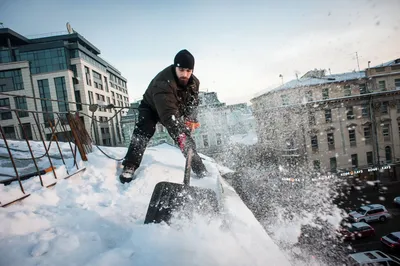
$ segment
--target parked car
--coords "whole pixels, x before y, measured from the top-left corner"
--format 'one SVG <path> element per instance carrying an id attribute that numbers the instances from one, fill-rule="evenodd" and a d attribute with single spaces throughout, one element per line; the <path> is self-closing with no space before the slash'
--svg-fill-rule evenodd
<path id="1" fill-rule="evenodd" d="M 346 241 L 351 240 L 353 240 L 367 237 L 375 235 L 375 231 L 373 227 L 368 224 L 364 222 L 357 222 L 359 223 L 354 223 L 349 226 L 345 226 L 343 227 L 339 230 L 340 238 Z"/>
<path id="2" fill-rule="evenodd" d="M 385 254 L 384 252 L 377 250 L 372 251 L 360 252 L 358 253 L 350 254 L 347 259 L 346 265 L 379 265 L 396 265 L 400 266 L 400 260 L 399 258 L 392 255 Z"/>
<path id="3" fill-rule="evenodd" d="M 392 218 L 390 214 L 384 206 L 380 204 L 372 204 L 368 205 L 362 206 L 355 211 L 353 211 L 349 213 L 349 217 L 350 221 L 355 222 L 366 222 L 379 221 L 383 222 L 387 220 L 388 218 Z"/>
<path id="4" fill-rule="evenodd" d="M 397 205 L 395 206 L 400 207 L 400 196 L 393 199 L 395 200 L 393 201 L 394 205 Z"/>
<path id="5" fill-rule="evenodd" d="M 393 232 L 387 235 L 382 237 L 380 240 L 383 245 L 388 248 L 394 251 L 400 251 L 400 231 L 398 232 Z"/>

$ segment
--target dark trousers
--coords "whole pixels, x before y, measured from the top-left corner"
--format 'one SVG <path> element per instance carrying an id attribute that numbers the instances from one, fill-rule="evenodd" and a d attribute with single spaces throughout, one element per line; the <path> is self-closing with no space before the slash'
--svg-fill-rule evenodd
<path id="1" fill-rule="evenodd" d="M 157 113 L 142 103 L 139 106 L 138 111 L 139 109 L 138 121 L 132 135 L 130 144 L 127 151 L 126 155 L 122 164 L 126 166 L 134 167 L 136 170 L 140 166 L 144 153 L 149 141 L 153 136 L 156 129 L 156 125 L 159 120 Z M 206 169 L 200 157 L 196 151 L 196 147 L 193 147 L 192 168 L 193 172 L 199 175 L 206 170 Z M 185 157 L 186 159 L 186 152 L 182 152 Z M 173 140 L 177 143 L 176 139 Z"/>

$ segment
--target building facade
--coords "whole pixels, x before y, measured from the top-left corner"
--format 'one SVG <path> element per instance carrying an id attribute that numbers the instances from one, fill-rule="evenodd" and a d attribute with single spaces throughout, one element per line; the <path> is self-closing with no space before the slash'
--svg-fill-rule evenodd
<path id="1" fill-rule="evenodd" d="M 92 44 L 77 32 L 61 35 L 29 39 L 7 28 L 1 28 L 0 33 L 0 106 L 15 109 L 23 109 L 50 112 L 39 115 L 39 122 L 43 126 L 47 137 L 51 137 L 51 129 L 48 123 L 58 119 L 51 112 L 58 112 L 79 111 L 79 115 L 95 144 L 104 145 L 118 146 L 123 145 L 121 125 L 121 114 L 113 109 L 98 108 L 93 113 L 88 106 L 79 103 L 106 105 L 111 104 L 118 107 L 130 106 L 127 85 L 127 81 L 117 69 L 100 57 L 100 50 Z M 0 122 L 8 137 L 16 137 L 21 134 L 15 114 L 3 111 Z M 25 113 L 21 118 L 24 127 L 29 133 L 31 139 L 36 139 L 34 119 L 30 113 Z M 42 98 L 57 100 L 59 101 L 47 101 Z M 37 99 L 32 99 L 23 96 L 29 96 Z M 92 125 L 92 115 L 95 121 Z M 10 93 L 14 96 L 6 96 Z"/>
<path id="2" fill-rule="evenodd" d="M 369 68 L 364 71 L 330 75 L 325 75 L 325 71 L 315 70 L 309 72 L 299 79 L 293 80 L 273 90 L 252 99 L 255 116 L 259 127 L 257 133 L 260 144 L 266 148 L 275 150 L 277 155 L 288 159 L 300 161 L 307 164 L 322 172 L 338 172 L 344 175 L 353 175 L 358 174 L 373 180 L 378 175 L 395 178 L 395 164 L 400 161 L 400 123 L 400 74 L 399 70 L 400 60 L 398 59 L 376 67 Z"/>
<path id="3" fill-rule="evenodd" d="M 198 152 L 211 156 L 220 153 L 225 149 L 226 145 L 229 141 L 229 137 L 236 134 L 244 134 L 255 129 L 255 120 L 248 105 L 246 104 L 227 105 L 219 100 L 215 92 L 199 92 L 198 122 L 202 125 L 194 132 L 193 137 L 196 143 Z M 149 146 L 157 145 L 163 143 L 167 143 L 171 145 L 175 145 L 175 143 L 164 126 L 159 123 L 156 126 L 156 130 L 154 135 L 149 142 Z M 129 146 L 130 137 L 135 127 L 135 116 L 137 120 L 137 114 L 132 111 L 129 116 L 123 119 L 124 134 L 126 138 L 125 146 Z M 136 107 L 139 103 L 137 103 L 131 107 Z"/>

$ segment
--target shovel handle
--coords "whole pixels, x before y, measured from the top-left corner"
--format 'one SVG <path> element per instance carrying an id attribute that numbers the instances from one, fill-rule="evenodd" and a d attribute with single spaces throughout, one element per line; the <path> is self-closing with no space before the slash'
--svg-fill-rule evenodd
<path id="1" fill-rule="evenodd" d="M 191 147 L 189 147 L 187 154 L 187 156 L 185 166 L 184 178 L 183 183 L 186 185 L 190 185 L 190 181 L 191 165 L 193 153 L 193 148 Z M 194 126 L 191 127 L 190 136 L 191 136 L 194 131 L 196 127 Z"/>

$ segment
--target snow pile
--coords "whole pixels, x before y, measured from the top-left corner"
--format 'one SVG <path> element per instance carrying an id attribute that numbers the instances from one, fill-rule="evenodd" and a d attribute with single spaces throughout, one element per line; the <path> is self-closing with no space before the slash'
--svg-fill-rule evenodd
<path id="1" fill-rule="evenodd" d="M 118 180 L 118 163 L 106 157 L 96 148 L 88 156 L 89 162 L 79 162 L 80 168 L 86 167 L 85 171 L 68 179 L 58 179 L 56 185 L 50 188 L 42 188 L 37 177 L 23 181 L 27 193 L 31 193 L 30 197 L 0 210 L 0 219 L 2 223 L 0 230 L 0 265 L 193 265 L 289 265 L 288 260 L 243 203 L 231 186 L 224 182 L 220 176 L 219 169 L 228 170 L 219 166 L 212 160 L 205 158 L 205 164 L 211 175 L 200 180 L 192 179 L 192 185 L 213 188 L 221 198 L 223 209 L 220 217 L 210 220 L 206 217 L 198 217 L 192 222 L 175 220 L 173 226 L 162 224 L 143 224 L 148 205 L 154 186 L 161 181 L 182 182 L 185 161 L 179 150 L 174 147 L 164 144 L 146 150 L 141 166 L 137 172 L 137 179 L 128 184 L 121 184 Z M 16 195 L 19 188 L 17 182 L 7 186 L 0 185 L 0 200 L 4 200 L 5 195 Z M 123 158 L 127 148 L 104 148 L 106 153 L 116 158 Z M 66 175 L 66 168 L 57 160 L 57 173 L 60 177 Z M 55 181 L 52 172 L 43 177 L 50 182 Z M 72 169 L 73 161 L 71 157 L 66 160 L 68 170 Z M 5 168 L 6 162 L 2 160 L 2 170 L 10 174 L 10 169 Z M 69 146 L 63 142 L 62 149 L 67 152 Z M 24 151 L 23 143 L 19 143 L 20 149 Z M 16 141 L 13 146 L 19 146 Z"/>
<path id="2" fill-rule="evenodd" d="M 272 164 L 266 166 L 243 168 L 240 176 L 232 181 L 240 195 L 267 231 L 270 236 L 279 247 L 288 254 L 294 265 L 336 265 L 337 261 L 344 254 L 335 232 L 345 215 L 342 210 L 335 205 L 333 201 L 337 194 L 338 180 L 324 176 L 316 176 L 312 170 L 299 167 L 290 168 L 285 165 Z"/>

